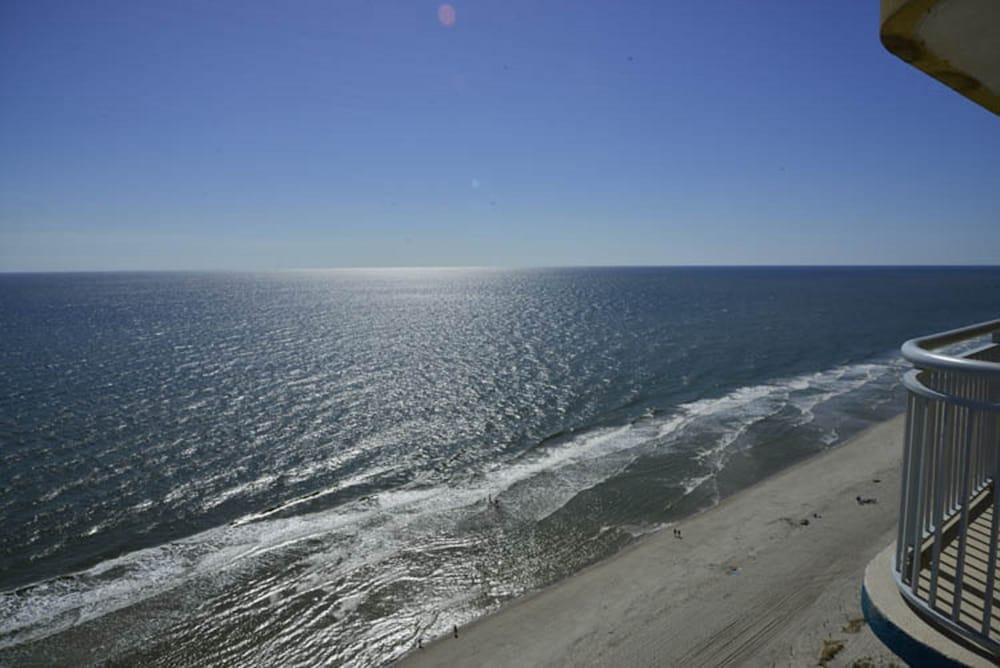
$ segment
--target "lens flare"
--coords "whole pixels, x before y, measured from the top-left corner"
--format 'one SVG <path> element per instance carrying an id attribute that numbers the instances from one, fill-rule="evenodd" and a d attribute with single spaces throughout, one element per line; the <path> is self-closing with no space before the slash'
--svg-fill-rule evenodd
<path id="1" fill-rule="evenodd" d="M 456 21 L 456 9 L 450 4 L 443 4 L 438 7 L 437 14 L 439 22 L 444 26 L 448 28 L 453 27 Z"/>

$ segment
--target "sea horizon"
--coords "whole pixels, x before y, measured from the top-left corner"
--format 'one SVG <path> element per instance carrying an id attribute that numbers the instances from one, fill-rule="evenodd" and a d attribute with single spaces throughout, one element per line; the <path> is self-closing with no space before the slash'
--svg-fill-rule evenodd
<path id="1" fill-rule="evenodd" d="M 28 270 L 20 269 L 0 270 L 0 275 L 114 274 L 174 274 L 181 273 L 222 274 L 319 272 L 354 271 L 459 270 L 509 271 L 593 269 L 709 269 L 713 270 L 736 269 L 992 269 L 1000 267 L 1000 263 L 989 264 L 975 263 L 963 264 L 915 263 L 859 264 L 841 263 L 797 264 L 793 263 L 729 264 L 692 264 L 577 264 L 543 265 L 375 265 L 312 267 L 244 268 L 144 268 L 34 269 Z"/>

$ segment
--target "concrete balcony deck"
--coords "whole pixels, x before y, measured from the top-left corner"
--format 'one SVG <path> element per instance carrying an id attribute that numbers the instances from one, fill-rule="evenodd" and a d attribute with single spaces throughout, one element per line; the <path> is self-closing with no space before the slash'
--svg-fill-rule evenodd
<path id="1" fill-rule="evenodd" d="M 960 536 L 955 530 L 940 552 L 938 578 L 935 595 L 931 596 L 932 574 L 930 566 L 932 543 L 926 546 L 924 564 L 920 571 L 916 594 L 922 600 L 933 601 L 930 608 L 942 616 L 955 617 L 960 624 L 978 630 L 989 640 L 996 642 L 1000 637 L 1000 615 L 986 616 L 986 594 L 991 570 L 995 571 L 997 567 L 997 558 L 990 559 L 990 535 L 993 526 L 993 512 L 991 494 L 983 493 L 979 501 L 981 510 L 969 524 L 965 548 L 964 567 L 960 566 L 961 554 Z M 1000 610 L 1000 601 L 993 590 L 989 607 L 993 610 Z"/>
<path id="2" fill-rule="evenodd" d="M 944 631 L 920 614 L 905 601 L 890 574 L 895 544 L 891 544 L 870 562 L 866 570 L 862 592 L 862 607 L 867 623 L 876 636 L 897 655 L 912 666 L 937 667 L 970 666 L 974 668 L 996 666 L 995 661 L 981 650 Z"/>

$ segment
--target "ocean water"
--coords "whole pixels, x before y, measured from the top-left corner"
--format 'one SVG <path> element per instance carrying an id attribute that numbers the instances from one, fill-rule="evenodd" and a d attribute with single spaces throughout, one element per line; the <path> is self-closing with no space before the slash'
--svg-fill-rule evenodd
<path id="1" fill-rule="evenodd" d="M 233 274 L 155 273 L 0 275 L 0 664 L 111 662 L 148 665 L 381 665 L 434 636 L 495 609 L 510 598 L 556 581 L 634 541 L 903 410 L 898 345 L 909 337 L 999 316 L 1000 268 L 604 268 L 543 270 L 367 270 Z"/>

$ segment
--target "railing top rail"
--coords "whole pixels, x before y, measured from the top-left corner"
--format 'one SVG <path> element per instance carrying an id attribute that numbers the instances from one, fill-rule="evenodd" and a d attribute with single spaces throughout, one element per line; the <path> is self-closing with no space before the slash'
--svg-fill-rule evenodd
<path id="1" fill-rule="evenodd" d="M 961 328 L 912 339 L 902 345 L 902 355 L 915 366 L 924 369 L 930 368 L 967 373 L 994 375 L 1000 376 L 1000 363 L 954 356 L 931 352 L 935 349 L 963 341 L 977 338 L 992 333 L 1000 333 L 1000 319 L 969 325 Z"/>
<path id="2" fill-rule="evenodd" d="M 931 388 L 920 381 L 919 376 L 922 370 L 912 369 L 904 374 L 902 383 L 909 391 L 928 399 L 981 411 L 1000 412 L 1000 403 L 964 398 L 952 395 L 947 395 Z"/>

